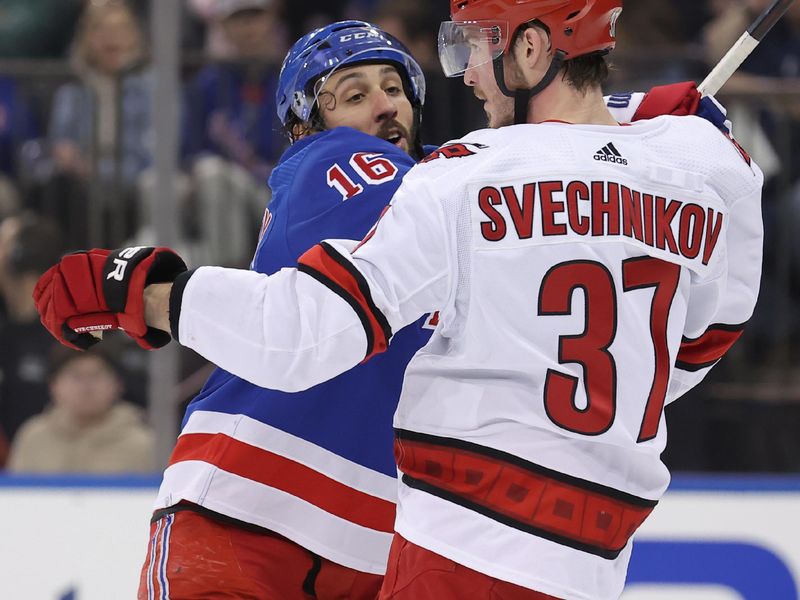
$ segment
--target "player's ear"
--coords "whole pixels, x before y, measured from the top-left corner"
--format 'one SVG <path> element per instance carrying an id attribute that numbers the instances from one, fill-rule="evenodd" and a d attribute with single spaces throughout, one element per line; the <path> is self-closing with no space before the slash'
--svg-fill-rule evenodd
<path id="1" fill-rule="evenodd" d="M 552 55 L 550 35 L 542 28 L 534 25 L 530 26 L 523 25 L 521 30 L 516 34 L 514 40 L 510 54 L 514 60 L 505 63 L 507 82 L 515 87 L 531 88 L 547 70 L 552 59 Z"/>
<path id="2" fill-rule="evenodd" d="M 550 37 L 548 33 L 540 27 L 532 26 L 525 29 L 520 35 L 517 44 L 518 60 L 523 60 L 531 67 L 535 66 L 536 62 L 550 54 Z"/>

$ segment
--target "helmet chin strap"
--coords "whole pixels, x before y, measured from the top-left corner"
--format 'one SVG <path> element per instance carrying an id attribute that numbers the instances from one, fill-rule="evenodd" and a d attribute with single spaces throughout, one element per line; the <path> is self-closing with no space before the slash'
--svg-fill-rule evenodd
<path id="1" fill-rule="evenodd" d="M 494 73 L 499 88 L 504 95 L 515 99 L 514 120 L 514 124 L 523 124 L 527 122 L 528 107 L 531 99 L 543 91 L 554 80 L 561 68 L 566 57 L 566 53 L 561 50 L 557 50 L 547 71 L 539 83 L 530 89 L 509 90 L 505 82 L 503 59 L 503 53 L 493 60 Z"/>

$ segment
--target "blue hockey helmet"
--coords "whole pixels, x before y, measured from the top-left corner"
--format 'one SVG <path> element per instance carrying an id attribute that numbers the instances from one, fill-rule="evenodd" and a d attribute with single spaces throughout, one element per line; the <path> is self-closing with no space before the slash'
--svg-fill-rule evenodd
<path id="1" fill-rule="evenodd" d="M 277 112 L 282 123 L 286 125 L 290 110 L 302 121 L 309 121 L 321 88 L 320 80 L 329 76 L 341 67 L 364 63 L 389 63 L 395 66 L 408 85 L 406 92 L 413 106 L 419 109 L 424 103 L 426 86 L 422 69 L 404 45 L 397 39 L 373 25 L 364 21 L 348 20 L 334 23 L 306 34 L 295 43 L 285 58 L 281 69 L 276 96 Z"/>

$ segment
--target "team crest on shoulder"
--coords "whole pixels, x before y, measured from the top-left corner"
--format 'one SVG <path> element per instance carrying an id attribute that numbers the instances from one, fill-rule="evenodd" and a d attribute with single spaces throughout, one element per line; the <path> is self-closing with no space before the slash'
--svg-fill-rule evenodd
<path id="1" fill-rule="evenodd" d="M 456 143 L 443 146 L 421 160 L 420 163 L 427 163 L 442 158 L 448 159 L 465 157 L 474 155 L 480 150 L 486 149 L 490 146 L 478 143 Z"/>

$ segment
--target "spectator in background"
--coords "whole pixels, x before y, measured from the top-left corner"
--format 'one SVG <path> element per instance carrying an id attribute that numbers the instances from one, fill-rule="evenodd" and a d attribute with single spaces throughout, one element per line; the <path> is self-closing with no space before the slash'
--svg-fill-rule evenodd
<path id="1" fill-rule="evenodd" d="M 204 52 L 207 57 L 215 61 L 235 60 L 237 55 L 235 47 L 225 31 L 224 21 L 219 18 L 220 10 L 219 4 L 221 0 L 186 0 L 189 12 L 204 22 L 205 26 L 205 37 Z M 283 25 L 272 32 L 277 34 L 282 38 L 275 41 L 277 47 L 286 46 L 288 33 L 281 31 Z M 281 15 L 283 6 L 282 0 L 274 0 L 273 9 L 277 16 Z"/>
<path id="2" fill-rule="evenodd" d="M 690 26 L 685 12 L 678 8 L 676 0 L 649 0 L 645 2 L 626 2 L 617 31 L 620 52 L 614 51 L 613 67 L 608 89 L 635 89 L 695 78 L 702 76 L 702 61 L 697 59 L 697 50 L 688 44 L 697 35 L 696 29 Z M 687 0 L 680 0 L 685 5 Z"/>
<path id="3" fill-rule="evenodd" d="M 23 144 L 39 136 L 39 129 L 35 113 L 27 97 L 23 94 L 17 81 L 10 77 L 0 76 L 0 219 L 19 210 L 20 200 L 18 186 L 20 151 Z"/>
<path id="4" fill-rule="evenodd" d="M 32 292 L 38 279 L 62 254 L 61 235 L 57 227 L 30 214 L 5 218 L 0 225 L 0 291 L 7 315 L 4 321 L 0 321 L 0 430 L 10 441 L 24 421 L 42 411 L 48 400 L 47 380 L 47 360 L 53 345 L 49 335 L 41 325 L 32 298 Z"/>
<path id="5" fill-rule="evenodd" d="M 800 5 L 794 4 L 754 52 L 743 64 L 737 73 L 739 77 L 743 74 L 760 77 L 800 78 Z M 728 2 L 715 2 L 716 16 L 707 26 L 704 32 L 704 38 L 707 62 L 712 66 L 721 59 L 731 46 L 752 23 L 759 14 L 771 4 L 772 0 L 739 0 Z"/>
<path id="6" fill-rule="evenodd" d="M 53 102 L 49 134 L 55 169 L 59 175 L 46 195 L 45 210 L 58 218 L 65 225 L 70 247 L 86 247 L 100 243 L 120 244 L 135 230 L 137 222 L 137 188 L 140 176 L 151 161 L 151 148 L 147 140 L 151 132 L 151 75 L 141 67 L 144 56 L 143 36 L 139 24 L 129 7 L 122 2 L 109 1 L 101 4 L 88 3 L 82 15 L 74 38 L 71 59 L 79 82 L 66 84 L 58 89 Z M 87 208 L 92 210 L 98 224 L 94 230 L 87 224 Z"/>
<path id="7" fill-rule="evenodd" d="M 781 166 L 773 144 L 782 134 L 791 133 L 791 156 L 800 157 L 800 108 L 788 106 L 788 122 L 776 123 L 775 116 L 763 101 L 762 91 L 777 79 L 800 79 L 800 5 L 795 4 L 744 62 L 726 85 L 723 91 L 753 94 L 759 103 L 744 105 L 738 102 L 727 103 L 731 117 L 736 126 L 737 139 L 742 143 L 759 163 L 767 179 L 779 172 Z M 716 64 L 759 14 L 769 5 L 771 0 L 740 0 L 726 3 L 713 2 L 716 15 L 707 25 L 703 34 L 706 60 L 709 68 Z M 796 173 L 800 166 L 800 158 L 792 164 L 783 166 Z"/>
<path id="8" fill-rule="evenodd" d="M 230 45 L 222 29 L 222 24 L 214 17 L 215 6 L 218 0 L 185 0 L 190 14 L 203 22 L 205 28 L 203 50 L 206 56 L 214 60 L 226 60 L 232 52 Z"/>
<path id="9" fill-rule="evenodd" d="M 774 178 L 765 189 L 765 238 L 775 242 L 766 246 L 763 298 L 756 313 L 756 319 L 763 318 L 762 326 L 754 328 L 767 335 L 762 346 L 776 348 L 787 331 L 800 329 L 800 320 L 795 310 L 776 321 L 774 310 L 770 306 L 775 299 L 775 279 L 783 275 L 774 272 L 786 249 L 779 241 L 786 238 L 780 232 L 795 215 L 784 214 L 780 200 L 784 196 L 786 180 L 796 181 L 800 168 L 800 107 L 797 102 L 775 103 L 764 90 L 774 89 L 778 80 L 793 80 L 796 85 L 800 84 L 800 4 L 795 3 L 741 66 L 722 91 L 740 93 L 744 97 L 727 103 L 737 139 L 745 146 L 762 168 L 767 179 L 780 173 L 792 174 Z M 715 2 L 716 16 L 708 25 L 704 33 L 706 56 L 709 66 L 715 64 L 753 21 L 771 2 L 767 0 L 742 0 L 735 2 Z M 758 362 L 770 360 L 767 352 L 757 352 L 753 358 Z M 793 251 L 800 254 L 796 236 Z M 799 191 L 794 205 L 800 205 Z M 780 164 L 779 151 L 786 164 Z"/>
<path id="10" fill-rule="evenodd" d="M 218 0 L 213 6 L 213 15 L 222 28 L 232 50 L 230 60 L 205 67 L 189 86 L 187 92 L 184 137 L 184 155 L 193 180 L 194 196 L 198 204 L 200 236 L 205 245 L 205 254 L 196 262 L 240 266 L 249 260 L 259 221 L 269 197 L 266 181 L 275 162 L 287 144 L 275 115 L 275 93 L 280 61 L 285 53 L 285 33 L 277 13 L 278 7 L 275 0 Z"/>
<path id="11" fill-rule="evenodd" d="M 82 354 L 65 348 L 55 348 L 52 357 L 49 385 L 52 403 L 45 412 L 29 420 L 21 429 L 12 444 L 8 465 L 11 472 L 61 473 L 68 472 L 93 473 L 147 473 L 155 469 L 154 434 L 143 422 L 139 409 L 123 401 L 120 371 L 108 353 L 96 347 Z"/>
<path id="12" fill-rule="evenodd" d="M 16 177 L 18 166 L 18 150 L 21 145 L 39 135 L 39 129 L 35 112 L 28 99 L 22 92 L 19 85 L 13 78 L 0 76 L 0 172 L 9 177 Z"/>

